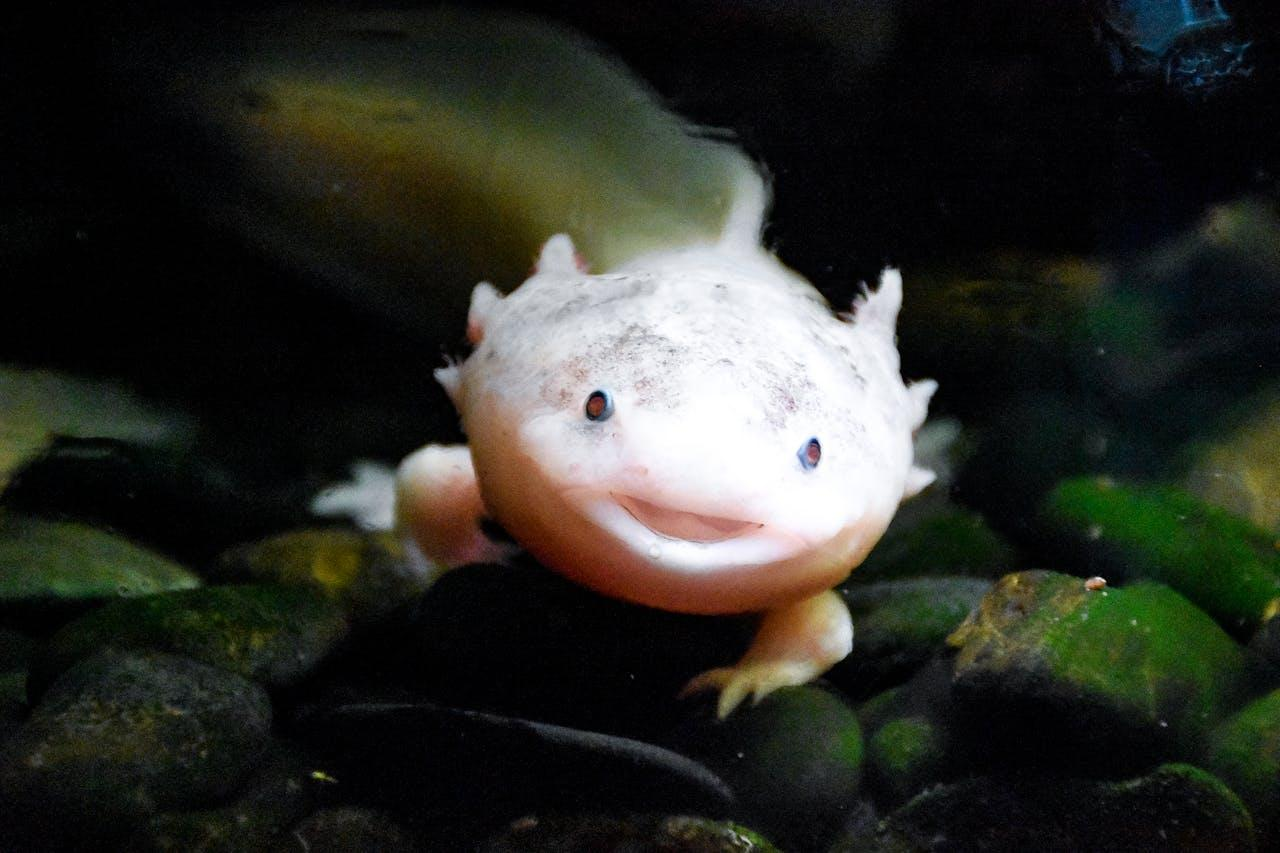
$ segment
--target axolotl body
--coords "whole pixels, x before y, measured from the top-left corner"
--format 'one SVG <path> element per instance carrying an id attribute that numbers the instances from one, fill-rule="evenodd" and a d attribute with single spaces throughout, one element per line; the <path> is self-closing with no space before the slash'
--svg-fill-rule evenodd
<path id="1" fill-rule="evenodd" d="M 605 274 L 588 275 L 565 234 L 546 242 L 531 277 L 506 297 L 484 282 L 474 289 L 468 321 L 472 355 L 435 373 L 460 412 L 468 446 L 427 445 L 402 462 L 397 482 L 398 522 L 428 557 L 445 566 L 504 559 L 510 547 L 487 539 L 480 524 L 491 517 L 543 565 L 604 595 L 670 611 L 699 614 L 762 613 L 760 628 L 743 658 L 734 665 L 700 674 L 685 690 L 719 689 L 721 717 L 746 698 L 816 678 L 850 652 L 854 634 L 849 613 L 833 588 L 861 562 L 886 529 L 900 501 L 930 483 L 933 473 L 913 465 L 913 432 L 922 425 L 935 382 L 903 383 L 894 331 L 902 292 L 899 272 L 886 268 L 877 289 L 856 300 L 850 313 L 835 314 L 814 287 L 759 245 L 758 228 L 746 239 L 728 232 L 717 242 L 645 255 Z"/>

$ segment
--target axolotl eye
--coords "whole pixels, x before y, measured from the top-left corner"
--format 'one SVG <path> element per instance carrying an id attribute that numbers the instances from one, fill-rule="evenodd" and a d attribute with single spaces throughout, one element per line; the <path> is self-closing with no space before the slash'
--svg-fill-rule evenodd
<path id="1" fill-rule="evenodd" d="M 803 469 L 807 471 L 816 468 L 821 459 L 822 451 L 821 445 L 819 441 L 816 437 L 812 437 L 798 450 L 797 456 Z"/>
<path id="2" fill-rule="evenodd" d="M 584 409 L 587 419 L 593 421 L 605 421 L 613 414 L 614 408 L 611 395 L 606 390 L 594 390 L 587 398 Z"/>

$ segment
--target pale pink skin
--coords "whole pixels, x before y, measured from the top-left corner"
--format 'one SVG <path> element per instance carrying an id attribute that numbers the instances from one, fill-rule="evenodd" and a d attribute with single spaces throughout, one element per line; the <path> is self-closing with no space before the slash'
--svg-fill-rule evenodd
<path id="1" fill-rule="evenodd" d="M 504 558 L 508 552 L 479 533 L 480 516 L 493 517 L 543 565 L 605 595 L 666 610 L 703 614 L 763 612 L 757 639 L 739 663 L 695 677 L 688 690 L 719 689 L 722 716 L 746 698 L 813 679 L 850 652 L 853 632 L 848 612 L 832 588 L 863 560 L 890 522 L 899 501 L 928 484 L 933 475 L 912 465 L 912 433 L 923 421 L 933 383 L 902 384 L 893 334 L 902 285 L 896 271 L 887 271 L 879 290 L 855 306 L 856 317 L 837 318 L 810 286 L 763 251 L 738 244 L 697 248 L 641 258 L 609 276 L 589 276 L 579 268 L 567 237 L 549 240 L 533 277 L 505 299 L 486 284 L 476 288 L 467 330 L 476 350 L 465 363 L 437 372 L 462 414 L 469 446 L 429 446 L 405 459 L 399 478 L 399 519 L 427 556 L 446 566 Z M 585 416 L 584 402 L 595 389 L 609 389 L 613 409 L 599 422 Z M 821 437 L 822 459 L 816 467 L 805 466 L 796 454 L 810 437 Z"/>

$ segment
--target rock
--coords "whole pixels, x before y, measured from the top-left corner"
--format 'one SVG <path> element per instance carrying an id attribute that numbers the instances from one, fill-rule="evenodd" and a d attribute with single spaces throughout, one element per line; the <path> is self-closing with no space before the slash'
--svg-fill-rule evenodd
<path id="1" fill-rule="evenodd" d="M 1258 830 L 1262 849 L 1273 849 L 1280 840 L 1280 690 L 1275 690 L 1255 700 L 1217 726 L 1209 737 L 1204 756 L 1204 765 L 1227 783 L 1249 807 Z"/>
<path id="2" fill-rule="evenodd" d="M 1012 547 L 989 527 L 982 515 L 950 505 L 937 513 L 917 519 L 910 519 L 911 504 L 907 504 L 895 519 L 886 534 L 849 578 L 851 584 L 929 575 L 957 575 L 994 579 L 1013 569 L 1016 556 Z"/>
<path id="3" fill-rule="evenodd" d="M 171 652 L 241 675 L 270 688 L 288 688 L 307 676 L 346 636 L 347 624 L 339 608 L 308 589 L 266 585 L 209 586 L 114 602 L 64 626 L 41 649 L 32 668 L 30 687 L 34 696 L 77 661 L 106 646 Z"/>
<path id="4" fill-rule="evenodd" d="M 620 818 L 604 816 L 547 817 L 527 816 L 515 821 L 504 831 L 490 839 L 478 849 L 484 853 L 525 853 L 529 851 L 553 850 L 565 853 L 630 853 L 634 851 L 660 851 L 664 853 L 776 853 L 777 849 L 758 833 L 733 823 L 689 816 Z"/>
<path id="5" fill-rule="evenodd" d="M 1248 400 L 1230 419 L 1234 422 L 1225 435 L 1199 443 L 1187 451 L 1188 462 L 1185 483 L 1187 490 L 1207 502 L 1247 519 L 1260 528 L 1280 537 L 1280 390 L 1273 389 Z"/>
<path id="6" fill-rule="evenodd" d="M 193 808 L 230 795 L 261 758 L 271 720 L 270 704 L 262 689 L 236 675 L 180 657 L 154 653 L 128 653 L 106 650 L 76 665 L 53 684 L 27 720 L 0 750 L 0 799 L 11 812 L 3 819 L 28 839 L 53 847 L 58 840 L 72 846 L 90 839 L 106 848 L 157 810 Z"/>
<path id="7" fill-rule="evenodd" d="M 932 784 L 951 780 L 972 769 L 975 763 L 971 751 L 983 749 L 979 741 L 972 744 L 956 734 L 956 715 L 952 693 L 952 667 L 950 659 L 938 657 L 922 668 L 905 684 L 873 697 L 859 708 L 859 718 L 867 735 L 865 787 L 880 806 L 897 807 Z"/>
<path id="8" fill-rule="evenodd" d="M 211 574 L 213 578 L 278 583 L 290 586 L 309 586 L 342 606 L 355 622 L 375 621 L 422 594 L 429 585 L 429 575 L 411 561 L 399 537 L 392 533 L 366 533 L 334 528 L 293 530 L 268 539 L 238 547 L 221 556 Z"/>
<path id="9" fill-rule="evenodd" d="M 298 728 L 307 741 L 323 752 L 325 771 L 337 779 L 345 800 L 386 810 L 398 818 L 421 823 L 423 814 L 438 815 L 441 833 L 467 826 L 487 834 L 496 824 L 532 811 L 570 813 L 592 810 L 657 813 L 683 809 L 714 817 L 727 817 L 734 809 L 734 796 L 727 784 L 705 766 L 672 750 L 636 740 L 533 721 L 423 703 L 350 704 L 315 710 L 299 719 Z M 458 838 L 432 845 L 441 849 L 457 849 Z"/>
<path id="10" fill-rule="evenodd" d="M 1041 513 L 1043 534 L 1055 553 L 1074 559 L 1082 572 L 1115 581 L 1151 579 L 1173 587 L 1215 618 L 1230 632 L 1246 635 L 1280 608 L 1280 557 L 1276 537 L 1235 516 L 1173 488 L 1117 484 L 1104 478 L 1086 477 L 1062 481 L 1046 498 Z"/>
<path id="11" fill-rule="evenodd" d="M 53 521 L 0 511 L 0 608 L 42 606 L 90 600 L 142 596 L 170 590 L 189 589 L 201 585 L 199 577 L 173 561 L 112 534 L 82 524 Z"/>
<path id="12" fill-rule="evenodd" d="M 948 735 L 935 723 L 922 714 L 893 719 L 880 726 L 868 741 L 868 769 L 873 769 L 877 780 L 875 785 L 884 799 L 890 802 L 902 802 L 925 788 L 927 784 L 943 775 L 948 748 Z"/>
<path id="13" fill-rule="evenodd" d="M 851 837 L 833 847 L 831 853 L 900 853 L 948 850 L 1006 851 L 1029 850 L 1069 853 L 1082 850 L 1119 853 L 1137 850 L 1206 850 L 1245 853 L 1256 850 L 1250 816 L 1240 801 L 1218 778 L 1187 764 L 1166 764 L 1139 778 L 1116 782 L 1038 777 L 979 777 L 932 788 L 886 818 L 874 838 Z"/>
<path id="14" fill-rule="evenodd" d="M 675 696 L 689 679 L 705 670 L 734 661 L 745 651 L 754 626 L 750 619 L 675 614 L 628 604 L 595 594 L 534 564 L 469 566 L 446 573 L 427 593 L 416 613 L 408 635 L 385 653 L 401 657 L 408 681 L 430 674 L 430 696 L 453 706 L 492 708 L 504 713 L 643 738 L 657 738 L 683 717 L 684 709 Z"/>
<path id="15" fill-rule="evenodd" d="M 81 379 L 46 371 L 0 366 L 0 492 L 4 491 L 10 475 L 39 454 L 58 436 L 93 438 L 107 437 L 161 446 L 183 447 L 192 439 L 193 429 L 190 418 L 184 414 L 154 408 L 126 389 L 108 382 Z"/>
<path id="16" fill-rule="evenodd" d="M 914 670 L 945 648 L 946 637 L 960 625 L 991 587 L 990 581 L 961 577 L 920 577 L 866 584 L 847 584 L 839 590 L 853 617 L 855 636 L 853 652 L 830 671 L 827 678 L 856 696 L 865 696 L 906 679 Z"/>
<path id="17" fill-rule="evenodd" d="M 22 513 L 75 519 L 105 526 L 194 563 L 202 563 L 229 546 L 304 522 L 308 517 L 305 507 L 305 488 L 260 484 L 251 472 L 233 470 L 210 459 L 208 449 L 177 451 L 104 438 L 59 438 L 15 474 L 3 495 L 4 505 Z"/>
<path id="18" fill-rule="evenodd" d="M 863 737 L 856 713 L 837 696 L 819 687 L 809 685 L 778 690 L 753 707 L 741 707 L 724 720 L 716 719 L 708 705 L 673 736 L 677 748 L 699 759 L 724 779 L 739 799 L 748 822 L 788 849 L 799 847 L 807 849 L 832 836 L 856 805 L 862 771 Z"/>
<path id="19" fill-rule="evenodd" d="M 368 809 L 346 807 L 318 811 L 299 823 L 292 832 L 296 844 L 309 853 L 343 853 L 347 851 L 377 851 L 381 853 L 412 853 L 419 848 L 401 828 L 385 816 Z"/>
<path id="20" fill-rule="evenodd" d="M 287 744 L 271 743 L 262 761 L 231 804 L 212 809 L 158 814 L 153 817 L 129 839 L 128 850 L 161 853 L 185 853 L 189 851 L 238 853 L 257 851 L 276 853 L 289 845 L 288 835 L 294 824 L 312 808 L 316 799 L 309 769 L 314 766 L 303 754 Z"/>
<path id="21" fill-rule="evenodd" d="M 1168 587 L 1148 582 L 1090 591 L 1083 579 L 1042 571 L 1013 574 L 1001 580 L 948 641 L 959 650 L 954 663 L 954 695 L 974 738 L 988 741 L 990 754 L 1017 763 L 1044 761 L 1051 766 L 1122 772 L 1149 765 L 1152 759 L 1193 756 L 1204 733 L 1219 719 L 1241 691 L 1245 671 L 1244 652 L 1210 618 Z"/>

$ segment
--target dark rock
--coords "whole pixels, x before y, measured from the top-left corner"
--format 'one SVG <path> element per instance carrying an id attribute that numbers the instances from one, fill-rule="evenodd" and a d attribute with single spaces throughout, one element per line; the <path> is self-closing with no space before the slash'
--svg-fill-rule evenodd
<path id="1" fill-rule="evenodd" d="M 1042 512 L 1045 536 L 1059 554 L 1064 551 L 1080 561 L 1081 571 L 1115 580 L 1151 579 L 1173 587 L 1215 618 L 1231 632 L 1247 634 L 1280 607 L 1280 552 L 1276 548 L 1276 537 L 1231 514 L 1176 489 L 1116 484 L 1104 478 L 1086 477 L 1061 482 L 1047 497 Z"/>
<path id="2" fill-rule="evenodd" d="M 248 472 L 237 472 L 220 466 L 201 454 L 167 450 L 103 438 L 59 438 L 16 473 L 0 500 L 17 511 L 76 519 L 106 526 L 197 564 L 230 545 L 304 522 L 308 517 L 305 506 L 305 488 L 288 489 L 258 484 Z"/>
<path id="3" fill-rule="evenodd" d="M 1276 690 L 1252 702 L 1220 724 L 1209 737 L 1204 756 L 1204 765 L 1222 778 L 1250 808 L 1264 849 L 1273 849 L 1280 840 L 1280 690 Z"/>
<path id="4" fill-rule="evenodd" d="M 1256 850 L 1250 816 L 1238 798 L 1215 777 L 1188 764 L 1166 764 L 1146 776 L 1119 782 L 1106 782 L 1038 777 L 980 777 L 932 788 L 886 818 L 873 841 L 861 836 L 850 838 L 832 848 L 832 853 L 906 853 L 952 850 L 993 851 L 1048 851 L 1052 853 L 1071 853 L 1075 851 L 1200 850 L 1246 853 Z"/>
<path id="5" fill-rule="evenodd" d="M 850 578 L 850 584 L 929 575 L 958 575 L 994 579 L 1013 569 L 1016 556 L 1011 546 L 989 527 L 982 515 L 955 507 L 917 519 L 909 518 L 909 506 L 904 508 L 881 540 Z"/>
<path id="6" fill-rule="evenodd" d="M 290 687 L 308 675 L 345 637 L 348 628 L 340 609 L 309 589 L 262 585 L 203 587 L 113 603 L 64 626 L 42 647 L 32 668 L 31 689 L 34 696 L 69 666 L 105 646 L 163 651 L 182 655 L 241 675 L 272 688 Z"/>
<path id="7" fill-rule="evenodd" d="M 857 716 L 840 698 L 824 689 L 809 685 L 778 690 L 754 706 L 739 708 L 727 718 L 719 721 L 707 706 L 674 736 L 676 747 L 700 759 L 725 779 L 740 801 L 746 820 L 786 847 L 810 847 L 832 836 L 856 805 L 862 773 L 863 739 Z"/>
<path id="8" fill-rule="evenodd" d="M 414 565 L 405 551 L 401 538 L 394 533 L 372 534 L 334 528 L 293 530 L 271 538 L 237 547 L 222 555 L 210 574 L 215 579 L 278 583 L 290 586 L 309 586 L 342 605 L 355 622 L 375 621 L 422 594 L 428 586 L 428 579 L 421 568 Z"/>
<path id="9" fill-rule="evenodd" d="M 526 816 L 515 821 L 504 831 L 488 840 L 480 849 L 484 853 L 528 853 L 553 850 L 565 853 L 775 853 L 776 848 L 759 834 L 734 823 L 713 821 L 692 816 L 618 818 L 605 816 L 547 817 Z"/>
<path id="10" fill-rule="evenodd" d="M 405 831 L 384 815 L 367 809 L 346 807 L 318 811 L 298 824 L 291 833 L 299 846 L 309 853 L 344 853 L 348 851 L 368 851 L 372 853 L 411 853 L 420 848 L 411 842 Z"/>
<path id="11" fill-rule="evenodd" d="M 272 717 L 268 699 L 262 689 L 236 675 L 180 657 L 153 653 L 139 654 L 107 650 L 71 668 L 51 687 L 31 715 L 0 751 L 0 793 L 9 812 L 3 820 L 33 843 L 49 846 L 90 842 L 107 848 L 157 810 L 192 808 L 231 794 L 260 759 Z"/>
<path id="12" fill-rule="evenodd" d="M 175 562 L 109 533 L 81 524 L 53 521 L 3 512 L 0 516 L 0 606 L 9 609 L 122 597 L 142 596 L 164 591 L 197 587 L 202 583 L 198 577 Z"/>
<path id="13" fill-rule="evenodd" d="M 682 717 L 685 711 L 675 697 L 684 684 L 699 672 L 737 660 L 746 649 L 753 625 L 750 619 L 682 615 L 631 605 L 597 595 L 538 566 L 485 566 L 468 566 L 446 573 L 429 591 L 418 610 L 410 634 L 396 650 L 403 658 L 409 678 L 428 678 L 432 697 L 454 706 L 487 708 L 506 713 L 642 737 L 657 737 Z"/>
<path id="14" fill-rule="evenodd" d="M 289 745 L 273 743 L 266 752 L 262 762 L 230 804 L 214 809 L 159 814 L 153 817 L 129 839 L 128 850 L 150 853 L 185 853 L 189 851 L 237 853 L 244 851 L 279 851 L 290 848 L 288 835 L 292 827 L 315 804 L 314 783 L 310 777 L 312 761 Z"/>
<path id="15" fill-rule="evenodd" d="M 298 727 L 307 741 L 325 753 L 327 771 L 339 781 L 345 800 L 392 812 L 398 817 L 416 821 L 425 813 L 440 814 L 454 826 L 474 826 L 487 833 L 503 822 L 530 811 L 622 810 L 667 813 L 680 808 L 712 816 L 729 816 L 735 800 L 727 784 L 700 763 L 665 748 L 635 740 L 527 720 L 421 704 L 350 705 L 312 713 L 299 720 Z"/>
<path id="16" fill-rule="evenodd" d="M 1108 768 L 1117 772 L 1148 765 L 1152 759 L 1194 755 L 1201 736 L 1217 721 L 1240 693 L 1245 672 L 1244 653 L 1210 618 L 1168 587 L 1145 582 L 1122 588 L 1087 589 L 1084 579 L 1040 571 L 1012 574 L 1001 580 L 949 641 L 959 649 L 953 669 L 956 702 L 972 727 L 1013 761 L 1047 761 L 1057 767 Z"/>
<path id="17" fill-rule="evenodd" d="M 857 696 L 865 696 L 906 679 L 915 669 L 946 648 L 946 637 L 960 625 L 991 587 L 991 582 L 979 579 L 950 577 L 921 577 L 867 584 L 847 585 L 839 590 L 854 617 L 855 637 L 853 652 L 827 674 L 831 681 Z"/>

